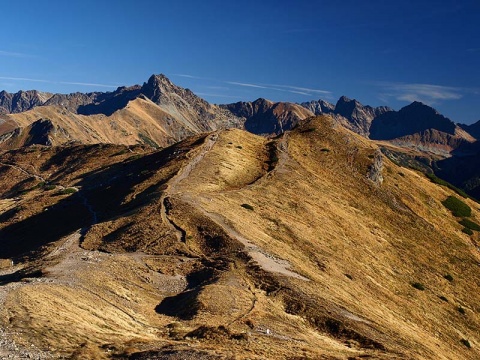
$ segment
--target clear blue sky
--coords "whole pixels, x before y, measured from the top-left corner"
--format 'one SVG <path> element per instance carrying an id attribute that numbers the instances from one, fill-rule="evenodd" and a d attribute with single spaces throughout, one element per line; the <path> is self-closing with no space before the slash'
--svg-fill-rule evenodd
<path id="1" fill-rule="evenodd" d="M 30 89 L 64 93 L 77 91 L 112 90 L 117 86 L 143 83 L 152 74 L 164 73 L 176 84 L 189 88 L 210 102 L 226 103 L 263 97 L 276 101 L 300 102 L 320 98 L 335 102 L 342 94 L 373 106 L 387 105 L 397 109 L 416 99 L 428 103 L 456 122 L 470 123 L 480 119 L 480 1 L 476 0 L 357 0 L 328 1 L 304 0 L 243 0 L 181 0 L 171 1 L 125 0 L 41 1 L 24 0 L 20 3 L 13 1 L 2 2 L 0 57 L 0 88 L 11 92 Z"/>

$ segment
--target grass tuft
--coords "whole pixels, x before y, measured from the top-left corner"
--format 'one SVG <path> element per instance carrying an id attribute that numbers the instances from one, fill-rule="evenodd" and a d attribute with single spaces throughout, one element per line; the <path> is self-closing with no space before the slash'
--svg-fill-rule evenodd
<path id="1" fill-rule="evenodd" d="M 461 342 L 461 343 L 467 347 L 467 348 L 471 348 L 471 346 L 470 342 L 466 339 L 462 339 Z"/>
<path id="2" fill-rule="evenodd" d="M 61 196 L 62 195 L 66 195 L 76 193 L 78 190 L 75 188 L 74 188 L 68 187 L 70 188 L 66 188 L 60 191 Z"/>
<path id="3" fill-rule="evenodd" d="M 449 274 L 445 274 L 444 277 L 444 278 L 450 282 L 452 282 L 454 280 L 453 276 Z"/>
<path id="4" fill-rule="evenodd" d="M 423 291 L 425 290 L 425 286 L 421 283 L 418 282 L 414 282 L 410 284 L 416 289 Z"/>
<path id="5" fill-rule="evenodd" d="M 449 196 L 447 199 L 442 202 L 443 205 L 452 212 L 453 215 L 457 217 L 470 217 L 471 215 L 471 208 L 465 203 L 461 200 L 457 198 L 454 196 Z"/>
<path id="6" fill-rule="evenodd" d="M 464 191 L 463 190 L 456 187 L 450 183 L 438 177 L 434 174 L 428 173 L 426 173 L 426 175 L 430 180 L 432 182 L 440 185 L 445 186 L 454 191 L 461 196 L 465 198 L 470 198 L 470 196 Z"/>
<path id="7" fill-rule="evenodd" d="M 241 204 L 241 208 L 242 207 L 249 210 L 253 211 L 254 209 L 254 207 L 248 204 L 244 203 L 245 204 Z"/>
<path id="8" fill-rule="evenodd" d="M 471 230 L 477 231 L 480 231 L 480 225 L 470 220 L 466 219 L 462 219 L 462 220 L 458 222 L 465 227 Z"/>

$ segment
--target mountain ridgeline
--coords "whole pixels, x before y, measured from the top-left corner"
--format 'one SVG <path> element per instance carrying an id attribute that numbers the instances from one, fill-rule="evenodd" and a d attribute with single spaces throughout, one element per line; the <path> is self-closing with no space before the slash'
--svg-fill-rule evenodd
<path id="1" fill-rule="evenodd" d="M 152 75 L 145 84 L 119 88 L 111 92 L 56 94 L 46 93 L 34 90 L 11 94 L 4 91 L 0 92 L 0 149 L 11 149 L 35 144 L 54 145 L 109 143 L 127 145 L 144 144 L 158 148 L 166 147 L 193 135 L 222 129 L 237 128 L 261 135 L 278 135 L 297 126 L 306 119 L 315 115 L 329 115 L 338 124 L 364 137 L 391 145 L 386 154 L 397 153 L 396 158 L 406 159 L 407 163 L 415 163 L 428 171 L 441 174 L 458 186 L 469 189 L 476 178 L 461 179 L 452 172 L 460 156 L 462 165 L 479 156 L 478 146 L 472 146 L 480 135 L 480 122 L 472 125 L 458 125 L 432 108 L 419 102 L 415 102 L 397 111 L 390 108 L 365 106 L 356 100 L 342 96 L 335 105 L 323 100 L 313 101 L 297 104 L 285 102 L 273 102 L 265 99 L 221 105 L 210 104 L 190 91 L 174 84 L 165 75 Z M 413 155 L 404 153 L 407 149 L 419 152 Z M 442 161 L 452 155 L 454 160 Z"/>

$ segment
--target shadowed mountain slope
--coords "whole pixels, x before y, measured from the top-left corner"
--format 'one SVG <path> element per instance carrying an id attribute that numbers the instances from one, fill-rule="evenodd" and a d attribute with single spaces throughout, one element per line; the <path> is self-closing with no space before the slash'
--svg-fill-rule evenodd
<path id="1" fill-rule="evenodd" d="M 428 151 L 439 152 L 447 154 L 458 147 L 467 142 L 473 142 L 474 138 L 449 119 L 440 114 L 434 109 L 419 102 L 414 102 L 397 112 L 393 111 L 385 113 L 375 118 L 372 123 L 370 130 L 370 138 L 377 140 L 388 140 L 392 141 L 398 145 L 411 146 Z"/>
<path id="2" fill-rule="evenodd" d="M 271 140 L 236 129 L 195 136 L 160 151 L 113 145 L 62 147 L 34 146 L 0 154 L 0 176 L 4 186 L 0 193 L 0 254 L 2 269 L 0 275 L 0 319 L 3 342 L 0 355 L 8 356 L 13 346 L 31 356 L 45 355 L 84 358 L 123 358 L 138 359 L 188 356 L 195 358 L 285 359 L 297 357 L 335 359 L 361 358 L 382 359 L 475 359 L 479 357 L 479 294 L 474 290 L 480 280 L 477 231 L 470 237 L 442 202 L 454 193 L 449 189 L 432 183 L 420 173 L 396 165 L 381 155 L 376 144 L 342 127 L 329 117 L 306 118 L 295 129 Z M 471 207 L 471 221 L 480 221 L 477 204 L 467 198 L 462 200 Z"/>

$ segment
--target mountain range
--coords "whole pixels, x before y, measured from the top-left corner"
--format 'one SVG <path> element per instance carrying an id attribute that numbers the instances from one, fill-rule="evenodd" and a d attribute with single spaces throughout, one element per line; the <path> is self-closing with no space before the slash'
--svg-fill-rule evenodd
<path id="1" fill-rule="evenodd" d="M 142 85 L 120 87 L 113 92 L 75 93 L 66 95 L 45 93 L 34 90 L 10 94 L 4 91 L 0 93 L 0 126 L 0 149 L 9 149 L 36 144 L 51 145 L 109 143 L 129 145 L 144 144 L 158 148 L 171 145 L 187 137 L 204 132 L 232 128 L 245 129 L 255 134 L 277 135 L 293 128 L 305 119 L 314 115 L 329 115 L 340 125 L 370 139 L 383 142 L 386 153 L 450 180 L 454 185 L 465 189 L 472 194 L 476 192 L 477 174 L 467 178 L 456 176 L 456 166 L 450 164 L 475 162 L 479 153 L 473 145 L 479 135 L 480 121 L 468 126 L 455 123 L 425 104 L 415 102 L 397 111 L 387 107 L 370 107 L 343 96 L 334 105 L 324 100 L 312 101 L 300 104 L 281 102 L 276 103 L 265 99 L 222 105 L 209 104 L 189 90 L 175 85 L 165 75 L 153 75 Z M 412 158 L 406 150 L 418 151 Z M 450 161 L 442 161 L 451 157 Z"/>

